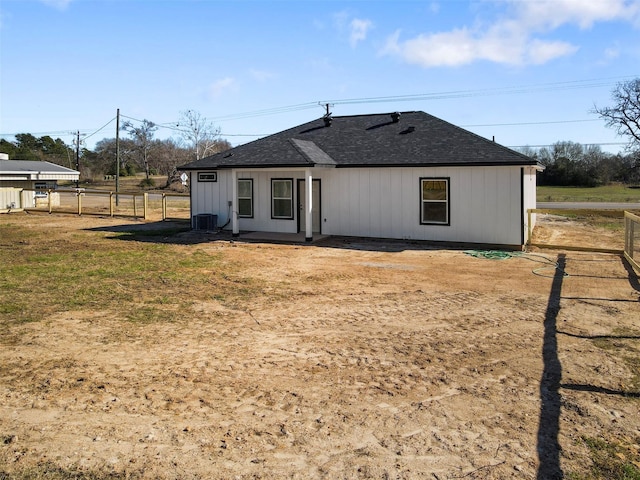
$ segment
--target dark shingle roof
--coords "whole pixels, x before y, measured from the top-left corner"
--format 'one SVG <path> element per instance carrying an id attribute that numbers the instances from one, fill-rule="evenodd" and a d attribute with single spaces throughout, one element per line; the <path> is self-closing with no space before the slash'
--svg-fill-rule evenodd
<path id="1" fill-rule="evenodd" d="M 535 160 L 426 113 L 420 111 L 402 112 L 398 121 L 394 123 L 392 114 L 382 114 L 333 117 L 329 127 L 322 118 L 310 122 L 190 163 L 179 168 L 185 170 L 237 168 L 300 167 L 322 165 L 341 167 L 399 166 L 535 165 Z"/>

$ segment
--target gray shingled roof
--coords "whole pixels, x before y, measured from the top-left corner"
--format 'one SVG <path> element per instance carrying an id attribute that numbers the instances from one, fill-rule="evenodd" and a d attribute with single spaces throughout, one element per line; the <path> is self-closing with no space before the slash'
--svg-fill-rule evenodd
<path id="1" fill-rule="evenodd" d="M 0 173 L 9 174 L 25 174 L 29 173 L 58 174 L 77 174 L 77 171 L 59 165 L 44 161 L 11 160 L 0 160 Z"/>
<path id="2" fill-rule="evenodd" d="M 381 114 L 333 117 L 329 126 L 322 118 L 184 165 L 180 170 L 198 170 L 236 168 L 303 167 L 320 165 L 342 167 L 400 166 L 537 165 L 536 161 L 524 155 L 421 111 L 401 112 L 398 122 L 394 122 L 392 114 Z"/>

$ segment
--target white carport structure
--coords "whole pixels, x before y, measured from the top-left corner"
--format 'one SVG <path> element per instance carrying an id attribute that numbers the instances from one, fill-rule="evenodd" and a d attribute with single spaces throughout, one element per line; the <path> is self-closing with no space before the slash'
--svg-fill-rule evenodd
<path id="1" fill-rule="evenodd" d="M 47 183 L 51 185 L 56 185 L 58 181 L 78 181 L 80 172 L 53 163 L 42 161 L 10 160 L 0 157 L 0 187 L 18 187 L 30 189 L 35 189 L 38 183 Z"/>
<path id="2" fill-rule="evenodd" d="M 79 172 L 53 163 L 41 161 L 9 160 L 7 154 L 0 154 L 0 211 L 7 211 L 35 206 L 37 194 L 47 197 L 49 191 L 57 188 L 59 181 L 75 182 L 79 180 Z"/>

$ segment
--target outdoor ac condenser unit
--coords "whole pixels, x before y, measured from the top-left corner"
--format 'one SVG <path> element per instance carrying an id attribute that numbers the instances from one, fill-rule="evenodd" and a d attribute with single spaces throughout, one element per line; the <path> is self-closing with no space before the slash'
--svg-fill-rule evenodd
<path id="1" fill-rule="evenodd" d="M 198 214 L 193 216 L 192 225 L 194 230 L 205 231 L 214 231 L 217 227 L 217 215 L 213 214 Z"/>

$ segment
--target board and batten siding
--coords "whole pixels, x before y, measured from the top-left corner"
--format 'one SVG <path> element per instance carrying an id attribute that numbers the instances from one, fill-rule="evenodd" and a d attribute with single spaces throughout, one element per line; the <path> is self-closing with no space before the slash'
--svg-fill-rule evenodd
<path id="1" fill-rule="evenodd" d="M 517 245 L 522 242 L 522 180 L 521 167 L 489 167 L 429 168 L 361 168 L 328 170 L 322 173 L 323 224 L 322 233 L 332 235 L 359 236 L 387 238 Z M 420 220 L 420 177 L 449 178 L 450 210 L 450 225 L 421 225 Z"/>
<path id="2" fill-rule="evenodd" d="M 253 218 L 239 217 L 239 230 L 248 231 L 261 231 L 285 233 L 296 233 L 298 224 L 297 219 L 298 211 L 296 193 L 296 185 L 297 179 L 304 179 L 304 171 L 279 171 L 261 170 L 245 171 L 237 171 L 237 179 L 249 178 L 253 180 Z M 191 183 L 192 215 L 204 213 L 218 214 L 218 227 L 225 225 L 229 220 L 231 213 L 227 203 L 232 199 L 231 171 L 227 170 L 217 170 L 217 182 L 197 182 L 198 172 L 192 172 Z M 273 178 L 293 179 L 294 208 L 294 219 L 271 219 L 271 182 Z M 231 223 L 227 227 L 231 229 Z"/>
<path id="3" fill-rule="evenodd" d="M 350 236 L 511 245 L 521 245 L 526 227 L 526 208 L 535 208 L 535 169 L 521 166 L 477 166 L 473 167 L 404 167 L 312 169 L 313 179 L 321 179 L 321 234 Z M 237 178 L 253 178 L 254 218 L 239 218 L 240 230 L 297 233 L 299 215 L 296 182 L 304 177 L 304 170 L 280 171 L 265 170 L 237 171 Z M 218 169 L 218 182 L 197 182 L 197 172 L 192 172 L 192 214 L 211 213 L 218 215 L 218 226 L 224 225 L 229 219 L 228 201 L 232 198 L 231 171 Z M 421 195 L 420 179 L 428 177 L 449 179 L 450 225 L 424 225 L 420 223 Z M 271 178 L 293 178 L 294 198 L 294 220 L 271 219 Z"/>

